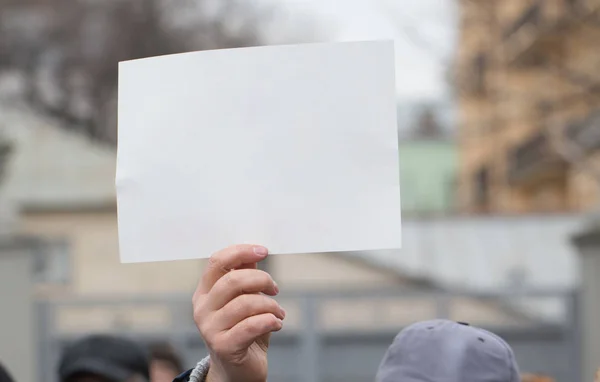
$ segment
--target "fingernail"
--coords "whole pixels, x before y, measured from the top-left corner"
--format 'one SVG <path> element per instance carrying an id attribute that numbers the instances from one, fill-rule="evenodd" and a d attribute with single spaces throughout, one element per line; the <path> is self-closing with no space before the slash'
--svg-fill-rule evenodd
<path id="1" fill-rule="evenodd" d="M 284 308 L 280 306 L 281 313 L 283 318 L 285 318 L 286 314 L 286 312 Z"/>
<path id="2" fill-rule="evenodd" d="M 259 256 L 264 257 L 268 255 L 268 251 L 266 248 L 257 246 L 253 248 L 254 253 Z"/>
<path id="3" fill-rule="evenodd" d="M 274 280 L 273 284 L 274 282 L 274 289 L 276 294 L 280 293 L 279 292 L 279 288 L 276 282 Z"/>

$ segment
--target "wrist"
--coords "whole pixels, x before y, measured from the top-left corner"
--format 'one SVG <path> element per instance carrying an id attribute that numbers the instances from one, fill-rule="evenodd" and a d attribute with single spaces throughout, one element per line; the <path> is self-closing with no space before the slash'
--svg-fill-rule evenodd
<path id="1" fill-rule="evenodd" d="M 223 378 L 219 374 L 216 370 L 215 368 L 209 368 L 206 378 L 204 382 L 224 382 Z"/>
<path id="2" fill-rule="evenodd" d="M 211 361 L 209 366 L 206 370 L 206 378 L 201 382 L 231 382 L 232 380 L 228 374 L 222 366 L 217 362 L 213 362 Z"/>
<path id="3" fill-rule="evenodd" d="M 204 382 L 231 382 L 232 380 L 226 371 L 218 361 L 218 359 L 214 362 L 210 361 L 210 367 L 207 368 L 206 374 L 206 378 Z"/>

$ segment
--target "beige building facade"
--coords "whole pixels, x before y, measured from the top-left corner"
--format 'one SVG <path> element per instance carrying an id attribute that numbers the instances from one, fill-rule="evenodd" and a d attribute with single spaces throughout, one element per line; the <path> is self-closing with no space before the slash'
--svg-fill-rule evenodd
<path id="1" fill-rule="evenodd" d="M 191 260 L 137 264 L 121 264 L 119 259 L 116 209 L 108 206 L 103 209 L 86 211 L 81 209 L 75 211 L 23 210 L 20 221 L 20 232 L 45 238 L 52 242 L 67 242 L 66 252 L 69 258 L 67 271 L 69 275 L 65 280 L 64 287 L 57 287 L 57 283 L 40 285 L 40 293 L 50 296 L 55 295 L 67 295 L 97 297 L 109 296 L 164 295 L 182 293 L 191 294 L 205 266 L 205 260 Z M 401 284 L 406 281 L 393 272 L 369 267 L 362 263 L 345 260 L 339 256 L 323 254 L 274 256 L 268 262 L 269 270 L 283 287 L 288 289 L 351 288 L 379 288 Z"/>
<path id="2" fill-rule="evenodd" d="M 476 0 L 461 2 L 461 34 L 456 63 L 456 83 L 460 106 L 460 174 L 459 186 L 460 204 L 465 211 L 479 213 L 506 213 L 574 211 L 585 211 L 600 203 L 600 81 L 599 17 L 600 0 Z"/>

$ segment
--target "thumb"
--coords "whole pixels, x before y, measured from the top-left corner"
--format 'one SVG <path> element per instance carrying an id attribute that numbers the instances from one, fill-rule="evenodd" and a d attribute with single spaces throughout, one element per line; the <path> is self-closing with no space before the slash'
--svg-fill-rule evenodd
<path id="1" fill-rule="evenodd" d="M 282 320 L 270 313 L 266 313 L 249 317 L 245 319 L 237 324 L 227 332 L 227 342 L 233 345 L 236 354 L 245 351 L 255 342 L 266 351 L 269 344 L 270 333 L 278 331 L 282 329 L 283 324 Z"/>

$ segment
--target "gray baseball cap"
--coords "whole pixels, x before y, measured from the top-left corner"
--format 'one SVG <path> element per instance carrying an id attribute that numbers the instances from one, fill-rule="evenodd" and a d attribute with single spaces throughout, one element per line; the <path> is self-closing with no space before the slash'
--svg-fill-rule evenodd
<path id="1" fill-rule="evenodd" d="M 376 378 L 376 382 L 520 382 L 519 370 L 512 350 L 506 342 L 491 332 L 462 323 L 445 320 L 433 320 L 416 323 L 402 330 L 396 337 L 387 351 L 379 368 Z"/>

